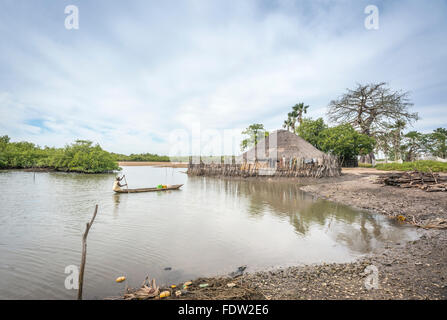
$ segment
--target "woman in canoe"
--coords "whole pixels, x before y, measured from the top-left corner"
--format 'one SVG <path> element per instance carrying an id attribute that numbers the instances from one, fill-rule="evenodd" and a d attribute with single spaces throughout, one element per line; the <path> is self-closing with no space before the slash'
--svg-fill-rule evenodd
<path id="1" fill-rule="evenodd" d="M 124 174 L 123 177 L 119 178 L 121 177 L 116 177 L 116 179 L 113 186 L 113 191 L 119 191 L 123 190 L 120 188 L 128 185 L 126 184 L 121 184 L 120 181 L 124 178 Z"/>

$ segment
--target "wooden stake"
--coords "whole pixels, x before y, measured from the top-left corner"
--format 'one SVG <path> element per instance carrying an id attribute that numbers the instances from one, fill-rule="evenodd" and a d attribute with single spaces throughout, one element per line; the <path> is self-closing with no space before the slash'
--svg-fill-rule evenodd
<path id="1" fill-rule="evenodd" d="M 98 209 L 98 204 L 97 206 L 96 204 L 94 213 L 92 218 L 90 222 L 86 224 L 86 229 L 83 235 L 82 242 L 82 254 L 80 270 L 78 284 L 78 294 L 77 298 L 78 300 L 82 300 L 83 279 L 86 259 L 87 245 L 87 239 L 88 233 L 93 223 L 97 213 Z"/>

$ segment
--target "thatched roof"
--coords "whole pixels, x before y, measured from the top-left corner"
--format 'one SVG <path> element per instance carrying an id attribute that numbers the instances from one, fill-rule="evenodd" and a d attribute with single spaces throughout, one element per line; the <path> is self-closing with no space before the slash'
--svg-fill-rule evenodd
<path id="1" fill-rule="evenodd" d="M 269 159 L 279 159 L 283 157 L 288 158 L 319 159 L 327 156 L 326 154 L 317 149 L 309 143 L 297 135 L 286 130 L 278 130 L 273 132 L 266 138 L 259 141 L 256 147 L 254 147 L 244 153 L 240 156 L 240 160 L 245 159 L 248 161 L 255 161 L 255 150 L 257 150 L 257 159 L 261 161 Z"/>

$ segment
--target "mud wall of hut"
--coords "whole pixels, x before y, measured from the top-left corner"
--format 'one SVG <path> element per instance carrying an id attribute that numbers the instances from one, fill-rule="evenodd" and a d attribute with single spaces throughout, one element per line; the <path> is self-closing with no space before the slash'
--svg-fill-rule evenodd
<path id="1" fill-rule="evenodd" d="M 282 158 L 277 160 L 269 159 L 252 162 L 248 162 L 236 163 L 234 157 L 230 164 L 223 161 L 219 163 L 206 163 L 201 160 L 194 164 L 191 158 L 190 159 L 187 171 L 189 175 L 201 176 L 258 177 L 266 176 L 269 177 L 313 177 L 315 178 L 340 176 L 341 172 L 341 167 L 336 157 L 327 157 L 316 159 L 290 158 Z"/>

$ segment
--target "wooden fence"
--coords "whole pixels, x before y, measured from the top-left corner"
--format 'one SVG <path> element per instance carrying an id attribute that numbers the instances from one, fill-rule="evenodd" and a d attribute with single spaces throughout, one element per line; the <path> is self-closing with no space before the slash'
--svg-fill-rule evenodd
<path id="1" fill-rule="evenodd" d="M 277 160 L 269 159 L 259 160 L 255 162 L 248 162 L 236 163 L 234 156 L 231 163 L 225 163 L 223 160 L 219 163 L 212 162 L 207 164 L 200 159 L 197 163 L 193 163 L 192 158 L 190 159 L 187 171 L 189 175 L 202 176 L 223 176 L 246 177 L 260 177 L 265 176 L 272 177 L 315 177 L 315 178 L 340 176 L 341 172 L 341 167 L 337 159 L 333 157 L 327 156 L 327 157 L 315 159 L 293 158 L 282 158 Z"/>

